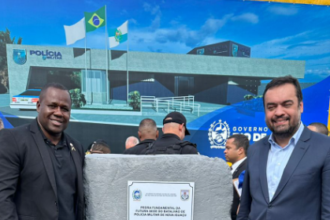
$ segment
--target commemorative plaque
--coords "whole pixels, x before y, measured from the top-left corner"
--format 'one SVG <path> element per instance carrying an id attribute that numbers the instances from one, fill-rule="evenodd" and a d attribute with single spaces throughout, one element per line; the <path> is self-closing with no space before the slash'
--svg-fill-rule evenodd
<path id="1" fill-rule="evenodd" d="M 128 181 L 128 215 L 128 220 L 177 220 L 193 220 L 194 198 L 194 182 L 162 182 L 132 181 Z"/>

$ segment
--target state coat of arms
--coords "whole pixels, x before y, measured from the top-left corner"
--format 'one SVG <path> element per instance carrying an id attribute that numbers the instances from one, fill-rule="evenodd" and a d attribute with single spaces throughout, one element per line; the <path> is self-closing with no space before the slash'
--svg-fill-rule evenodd
<path id="1" fill-rule="evenodd" d="M 224 121 L 220 120 L 218 121 L 214 121 L 210 126 L 208 134 L 210 143 L 211 144 L 211 148 L 221 149 L 225 149 L 225 146 L 227 138 L 230 136 L 230 130 L 228 124 Z"/>

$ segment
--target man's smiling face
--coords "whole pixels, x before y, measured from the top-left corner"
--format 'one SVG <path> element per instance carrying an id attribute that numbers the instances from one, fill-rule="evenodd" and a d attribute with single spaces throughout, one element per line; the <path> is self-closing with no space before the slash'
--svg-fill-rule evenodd
<path id="1" fill-rule="evenodd" d="M 298 103 L 298 99 L 296 93 L 295 85 L 288 83 L 282 85 L 269 89 L 266 93 L 264 97 L 265 107 L 265 111 L 266 123 L 269 129 L 273 132 L 274 136 L 283 137 L 292 137 L 299 127 L 301 119 L 301 114 L 303 111 L 303 102 Z"/>
<path id="2" fill-rule="evenodd" d="M 59 136 L 66 128 L 70 119 L 71 104 L 71 100 L 68 91 L 55 88 L 49 87 L 45 93 L 40 99 L 37 103 L 38 118 L 41 128 L 45 134 L 47 138 Z"/>

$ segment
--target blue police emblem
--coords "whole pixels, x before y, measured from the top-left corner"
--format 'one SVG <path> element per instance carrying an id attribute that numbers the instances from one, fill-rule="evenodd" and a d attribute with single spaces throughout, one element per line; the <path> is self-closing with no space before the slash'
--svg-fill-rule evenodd
<path id="1" fill-rule="evenodd" d="M 133 195 L 133 200 L 139 200 L 137 201 L 141 200 L 142 194 L 140 190 L 133 190 L 132 197 Z"/>
<path id="2" fill-rule="evenodd" d="M 214 121 L 210 126 L 208 135 L 211 146 L 211 148 L 221 149 L 225 149 L 225 146 L 227 139 L 230 135 L 230 131 L 229 126 L 226 122 L 222 122 L 222 120 L 217 121 Z"/>
<path id="3" fill-rule="evenodd" d="M 13 60 L 14 60 L 16 64 L 22 65 L 26 63 L 27 59 L 27 55 L 26 50 L 18 49 L 14 49 L 13 52 Z"/>

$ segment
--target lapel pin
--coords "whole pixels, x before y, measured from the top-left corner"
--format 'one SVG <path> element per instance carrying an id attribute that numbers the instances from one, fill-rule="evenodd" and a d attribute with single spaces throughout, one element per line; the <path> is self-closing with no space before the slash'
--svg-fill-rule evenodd
<path id="1" fill-rule="evenodd" d="M 71 151 L 76 151 L 76 150 L 72 143 L 70 143 L 71 149 Z"/>

